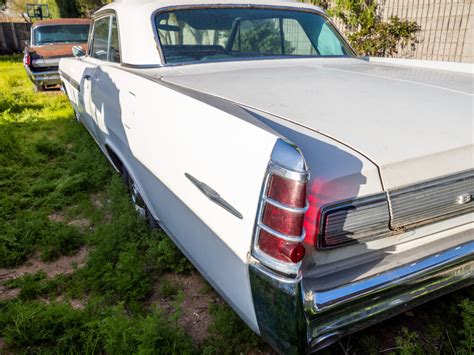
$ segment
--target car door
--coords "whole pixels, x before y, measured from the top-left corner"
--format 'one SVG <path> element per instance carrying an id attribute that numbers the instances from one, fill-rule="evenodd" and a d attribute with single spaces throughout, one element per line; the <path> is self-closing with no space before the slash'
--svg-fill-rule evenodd
<path id="1" fill-rule="evenodd" d="M 95 64 L 92 69 L 90 82 L 91 86 L 90 111 L 95 124 L 96 134 L 96 139 L 102 147 L 110 134 L 109 129 L 116 126 L 117 124 L 121 125 L 121 119 L 122 115 L 121 108 L 123 106 L 120 100 L 121 93 L 112 77 L 115 68 L 120 67 L 120 60 L 121 60 L 117 20 L 115 14 L 111 14 L 96 20 L 102 29 L 97 32 L 97 46 L 93 46 L 93 51 L 91 55 L 91 63 Z"/>
<path id="2" fill-rule="evenodd" d="M 98 140 L 98 132 L 101 131 L 97 128 L 94 99 L 93 94 L 94 74 L 101 65 L 106 62 L 108 55 L 108 45 L 110 26 L 110 14 L 96 18 L 93 22 L 89 44 L 89 51 L 87 56 L 82 61 L 82 65 L 83 69 L 81 81 L 80 106 L 80 112 L 84 123 L 96 140 Z"/>

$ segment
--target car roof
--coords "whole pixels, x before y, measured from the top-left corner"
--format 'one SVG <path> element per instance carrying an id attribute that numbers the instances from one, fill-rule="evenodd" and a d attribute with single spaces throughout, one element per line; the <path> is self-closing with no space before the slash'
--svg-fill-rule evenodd
<path id="1" fill-rule="evenodd" d="M 164 64 L 157 47 L 156 34 L 153 23 L 153 14 L 160 10 L 164 9 L 191 6 L 189 7 L 201 6 L 205 7 L 218 6 L 241 6 L 245 7 L 254 6 L 266 6 L 306 10 L 311 11 L 324 12 L 322 9 L 316 6 L 290 0 L 255 0 L 251 1 L 245 0 L 117 0 L 99 9 L 93 16 L 95 18 L 108 14 L 112 11 L 116 13 L 118 22 L 122 63 L 137 66 L 150 66 Z"/>
<path id="2" fill-rule="evenodd" d="M 213 0 L 116 0 L 111 3 L 98 10 L 98 12 L 106 9 L 135 8 L 141 7 L 144 10 L 151 10 L 149 9 L 157 10 L 170 7 L 179 6 L 197 6 L 201 5 L 205 6 L 220 5 L 233 5 L 238 6 L 261 5 L 276 6 L 291 7 L 303 9 L 309 9 L 323 11 L 320 7 L 313 5 L 300 2 L 293 0 Z"/>

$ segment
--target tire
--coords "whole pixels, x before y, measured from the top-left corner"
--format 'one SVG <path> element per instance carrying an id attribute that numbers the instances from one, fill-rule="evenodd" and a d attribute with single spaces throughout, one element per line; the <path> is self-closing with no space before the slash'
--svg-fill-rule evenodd
<path id="1" fill-rule="evenodd" d="M 34 84 L 35 93 L 36 92 L 43 92 L 45 89 L 43 85 L 39 84 Z"/>
<path id="2" fill-rule="evenodd" d="M 123 179 L 125 183 L 128 188 L 131 200 L 134 207 L 137 212 L 141 217 L 146 218 L 146 211 L 145 204 L 135 183 L 130 175 L 126 169 L 124 167 L 123 172 Z"/>
<path id="3" fill-rule="evenodd" d="M 150 211 L 148 207 L 145 203 L 138 190 L 132 178 L 128 172 L 126 168 L 123 168 L 122 177 L 129 191 L 131 200 L 134 207 L 140 217 L 144 218 L 151 229 L 155 229 L 159 228 L 159 224 L 157 220 L 153 216 Z"/>
<path id="4" fill-rule="evenodd" d="M 80 124 L 81 123 L 81 119 L 79 113 L 75 110 L 77 109 L 72 109 L 74 110 L 74 114 L 75 116 L 76 122 Z"/>

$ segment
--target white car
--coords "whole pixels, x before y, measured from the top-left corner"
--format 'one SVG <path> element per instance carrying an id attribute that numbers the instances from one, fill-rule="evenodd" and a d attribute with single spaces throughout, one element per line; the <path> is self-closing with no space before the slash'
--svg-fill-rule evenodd
<path id="1" fill-rule="evenodd" d="M 64 88 L 78 117 L 116 169 L 126 178 L 137 210 L 154 226 L 160 225 L 202 274 L 254 331 L 280 352 L 315 351 L 348 334 L 438 296 L 473 283 L 474 263 L 473 75 L 472 66 L 397 60 L 366 60 L 358 58 L 321 8 L 289 1 L 142 0 L 113 2 L 94 13 L 87 53 L 76 47 L 76 58 L 60 60 L 60 73 Z"/>

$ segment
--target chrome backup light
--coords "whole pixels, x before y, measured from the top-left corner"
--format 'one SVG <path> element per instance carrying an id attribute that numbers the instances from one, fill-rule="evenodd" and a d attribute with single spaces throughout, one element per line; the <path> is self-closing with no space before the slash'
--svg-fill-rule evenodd
<path id="1" fill-rule="evenodd" d="M 302 260 L 305 254 L 305 248 L 303 244 L 305 233 L 303 226 L 304 215 L 308 208 L 308 204 L 306 200 L 306 186 L 308 179 L 308 171 L 301 152 L 294 146 L 280 139 L 276 143 L 265 177 L 258 212 L 252 254 L 260 262 L 273 270 L 292 275 L 296 275 L 300 268 Z"/>

